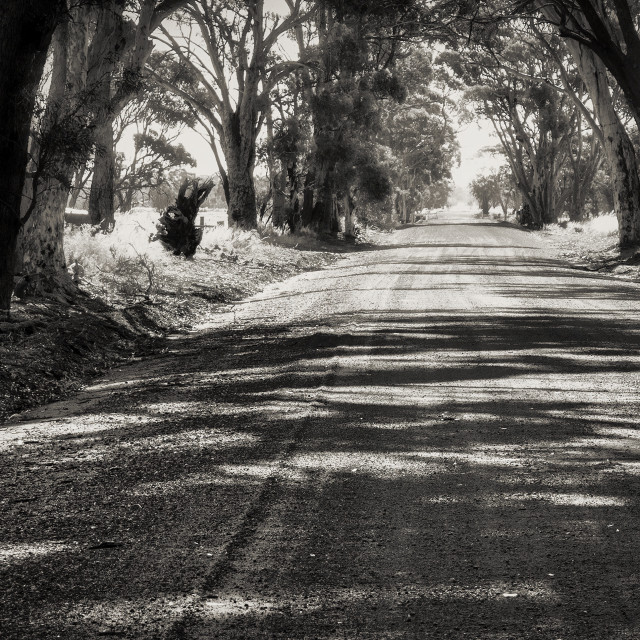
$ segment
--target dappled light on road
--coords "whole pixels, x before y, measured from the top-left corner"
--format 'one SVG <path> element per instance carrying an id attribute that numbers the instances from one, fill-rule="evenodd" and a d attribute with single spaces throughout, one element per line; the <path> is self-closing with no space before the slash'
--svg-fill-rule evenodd
<path id="1" fill-rule="evenodd" d="M 509 227 L 461 220 L 396 233 L 392 244 L 357 254 L 326 271 L 300 276 L 240 305 L 234 322 L 173 340 L 172 351 L 114 374 L 71 400 L 35 411 L 0 432 L 6 514 L 20 513 L 30 526 L 17 531 L 8 518 L 0 548 L 4 576 L 16 593 L 32 586 L 20 583 L 20 566 L 37 564 L 41 577 L 23 623 L 42 638 L 52 629 L 69 640 L 114 632 L 137 638 L 357 638 L 590 639 L 638 637 L 640 449 L 639 409 L 640 349 L 638 285 L 577 273 L 545 255 L 528 234 Z M 106 531 L 100 515 L 106 510 L 117 515 L 118 525 Z M 95 602 L 84 598 L 83 583 L 104 596 Z M 115 565 L 119 579 L 106 579 L 100 568 Z M 49 529 L 65 535 L 51 540 Z"/>

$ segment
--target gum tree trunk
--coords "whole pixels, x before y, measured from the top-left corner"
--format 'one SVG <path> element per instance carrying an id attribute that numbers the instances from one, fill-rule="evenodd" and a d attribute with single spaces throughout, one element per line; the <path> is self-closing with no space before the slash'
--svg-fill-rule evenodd
<path id="1" fill-rule="evenodd" d="M 112 230 L 115 224 L 114 209 L 115 152 L 114 146 L 112 121 L 110 119 L 98 128 L 95 135 L 96 153 L 89 199 L 89 216 L 93 225 L 99 225 L 105 230 Z"/>
<path id="2" fill-rule="evenodd" d="M 344 228 L 344 235 L 347 237 L 355 237 L 355 221 L 353 213 L 353 203 L 348 193 L 343 200 L 344 213 L 345 217 Z"/>
<path id="3" fill-rule="evenodd" d="M 48 156 L 51 166 L 44 168 L 46 176 L 42 183 L 34 185 L 37 193 L 33 193 L 33 185 L 29 185 L 30 189 L 26 199 L 35 198 L 35 205 L 24 225 L 21 236 L 22 270 L 23 279 L 20 284 L 21 295 L 55 290 L 66 276 L 66 265 L 64 251 L 64 214 L 75 167 L 61 157 L 56 157 L 56 149 L 39 149 L 40 160 Z M 76 8 L 71 11 L 71 19 L 60 24 L 53 35 L 53 66 L 51 83 L 43 126 L 45 130 L 56 126 L 79 109 L 75 99 L 84 87 L 88 36 L 88 22 L 89 14 L 86 8 Z"/>
<path id="4" fill-rule="evenodd" d="M 113 92 L 113 74 L 122 55 L 116 42 L 122 33 L 124 2 L 119 0 L 104 3 L 99 9 L 98 18 L 99 29 L 97 29 L 92 46 L 94 58 L 101 58 L 97 66 L 99 73 L 98 77 L 92 79 L 97 103 L 97 126 L 95 132 L 95 154 L 92 180 L 89 198 L 89 216 L 93 225 L 99 225 L 105 230 L 112 230 L 114 225 L 114 197 L 115 157 L 113 123 L 115 112 L 112 102 Z"/>
<path id="5" fill-rule="evenodd" d="M 634 147 L 625 128 L 614 109 L 605 67 L 602 63 L 592 52 L 573 41 L 567 39 L 566 44 L 574 60 L 593 103 L 597 119 L 603 131 L 603 146 L 611 174 L 613 186 L 614 206 L 618 220 L 619 244 L 621 248 L 629 247 L 640 243 L 640 180 Z"/>
<path id="6" fill-rule="evenodd" d="M 255 115 L 250 108 L 248 113 L 241 118 L 236 112 L 230 114 L 225 118 L 222 142 L 227 168 L 229 194 L 228 209 L 228 216 L 229 224 L 245 229 L 252 229 L 257 227 L 256 195 L 253 175 L 255 164 L 256 132 L 254 119 Z"/>
<path id="7" fill-rule="evenodd" d="M 337 233 L 339 226 L 336 195 L 333 191 L 331 173 L 333 168 L 330 162 L 323 160 L 318 163 L 312 171 L 313 181 L 313 192 L 308 201 L 313 203 L 312 208 L 303 211 L 302 225 L 311 228 L 324 233 Z M 305 188 L 305 205 L 307 201 L 307 193 Z"/>
<path id="8" fill-rule="evenodd" d="M 313 186 L 315 182 L 315 174 L 311 171 L 306 173 L 303 191 L 303 195 L 301 219 L 301 224 L 306 227 L 310 225 L 313 217 L 314 195 L 314 191 Z"/>
<path id="9" fill-rule="evenodd" d="M 4 0 L 0 14 L 0 155 L 4 167 L 0 174 L 0 285 L 0 309 L 9 313 L 13 284 L 17 241 L 20 228 L 20 211 L 28 159 L 28 146 L 32 116 L 38 84 L 41 78 L 48 50 L 55 27 L 65 7 L 63 0 Z"/>

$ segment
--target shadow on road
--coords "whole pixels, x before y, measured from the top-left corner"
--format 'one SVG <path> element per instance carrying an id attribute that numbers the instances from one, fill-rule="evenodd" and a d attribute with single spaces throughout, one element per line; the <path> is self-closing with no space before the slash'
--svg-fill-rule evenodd
<path id="1" fill-rule="evenodd" d="M 616 311 L 519 309 L 506 303 L 491 314 L 395 309 L 326 314 L 322 326 L 311 322 L 230 328 L 174 340 L 169 352 L 96 390 L 109 395 L 73 415 L 45 417 L 9 430 L 1 455 L 4 504 L 1 579 L 4 589 L 2 614 L 8 636 L 85 638 L 112 633 L 139 638 L 576 638 L 630 638 L 638 635 L 640 448 L 638 383 L 640 344 L 637 317 Z M 523 285 L 521 297 L 625 300 L 637 290 L 590 277 L 584 284 Z M 116 540 L 116 548 L 91 549 L 99 540 Z M 29 610 L 15 610 L 28 592 Z"/>

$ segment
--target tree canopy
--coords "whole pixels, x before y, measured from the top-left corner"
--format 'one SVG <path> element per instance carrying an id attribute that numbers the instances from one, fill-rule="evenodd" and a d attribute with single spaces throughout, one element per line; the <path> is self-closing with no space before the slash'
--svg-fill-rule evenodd
<path id="1" fill-rule="evenodd" d="M 6 244 L 0 282 L 0 303 L 8 309 L 15 267 L 39 289 L 64 288 L 66 270 L 63 239 L 64 209 L 85 189 L 91 221 L 108 231 L 114 224 L 114 208 L 125 209 L 194 163 L 192 152 L 181 143 L 181 132 L 191 127 L 207 140 L 217 169 L 230 223 L 248 229 L 267 223 L 293 231 L 305 226 L 324 233 L 353 235 L 356 221 L 390 224 L 408 222 L 424 207 L 442 205 L 450 193 L 452 169 L 460 157 L 456 129 L 461 118 L 486 118 L 493 126 L 506 168 L 482 181 L 505 211 L 514 203 L 513 188 L 538 227 L 567 214 L 575 220 L 598 208 L 600 202 L 612 201 L 618 215 L 621 247 L 640 243 L 640 182 L 636 156 L 640 103 L 638 5 L 627 0 L 579 1 L 494 0 L 480 4 L 449 0 L 391 0 L 382 4 L 352 0 L 286 0 L 275 8 L 265 1 L 157 0 L 40 3 L 30 0 L 22 5 L 9 1 L 1 23 L 8 63 L 0 71 L 4 95 L 21 95 L 21 113 L 3 97 L 9 166 L 1 224 Z M 33 31 L 34 42 L 19 42 L 12 25 Z M 266 175 L 264 192 L 256 189 L 256 174 Z M 127 158 L 120 147 L 127 136 L 133 141 Z M 18 59 L 26 72 L 17 78 L 12 67 Z"/>

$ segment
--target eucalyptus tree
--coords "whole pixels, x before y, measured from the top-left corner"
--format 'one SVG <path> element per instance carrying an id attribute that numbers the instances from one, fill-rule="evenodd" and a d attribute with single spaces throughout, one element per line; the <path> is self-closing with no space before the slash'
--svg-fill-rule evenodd
<path id="1" fill-rule="evenodd" d="M 560 168 L 558 179 L 559 196 L 557 202 L 558 209 L 568 211 L 570 218 L 575 220 L 583 218 L 586 200 L 591 190 L 593 181 L 603 161 L 603 149 L 607 144 L 588 90 L 588 85 L 571 55 L 557 34 L 533 20 L 527 21 L 527 33 L 534 37 L 531 45 L 537 58 L 549 62 L 554 73 L 541 78 L 546 86 L 569 98 L 574 111 L 574 126 L 566 156 L 566 162 Z M 510 68 L 509 61 L 504 61 L 505 65 Z"/>
<path id="2" fill-rule="evenodd" d="M 406 99 L 401 103 L 388 101 L 384 104 L 382 121 L 377 136 L 378 141 L 388 147 L 393 158 L 393 181 L 397 190 L 401 220 L 407 223 L 417 210 L 427 205 L 427 199 L 439 190 L 436 185 L 444 183 L 451 178 L 451 170 L 459 156 L 459 146 L 452 120 L 457 108 L 452 93 L 459 88 L 457 78 L 449 76 L 446 68 L 433 60 L 433 55 L 423 47 L 415 47 L 399 61 L 396 71 L 399 80 L 406 90 Z"/>
<path id="3" fill-rule="evenodd" d="M 299 62 L 280 59 L 274 54 L 276 46 L 288 32 L 308 17 L 314 9 L 314 3 L 304 3 L 300 0 L 287 0 L 288 12 L 284 15 L 268 11 L 263 0 L 250 0 L 243 2 L 224 0 L 214 3 L 207 0 L 190 0 L 172 29 L 162 28 L 157 40 L 165 46 L 165 55 L 173 59 L 175 72 L 172 76 L 161 75 L 150 68 L 151 75 L 158 84 L 182 97 L 193 109 L 207 133 L 214 155 L 219 143 L 224 157 L 224 166 L 221 158 L 217 156 L 219 167 L 227 182 L 229 222 L 241 227 L 251 228 L 257 225 L 254 173 L 257 141 L 269 104 L 269 93 L 281 78 L 299 66 Z"/>
<path id="4" fill-rule="evenodd" d="M 475 13 L 474 20 L 484 26 L 500 21 L 527 16 L 552 26 L 562 39 L 587 90 L 595 113 L 593 130 L 596 135 L 599 127 L 601 134 L 600 138 L 612 178 L 615 206 L 619 223 L 619 242 L 622 247 L 640 243 L 640 187 L 636 154 L 630 139 L 630 129 L 622 121 L 619 109 L 612 98 L 613 85 L 617 85 L 622 92 L 637 129 L 640 125 L 640 68 L 637 61 L 640 55 L 640 6 L 633 0 L 551 0 L 543 2 L 539 0 L 493 0 Z"/>
<path id="5" fill-rule="evenodd" d="M 300 226 L 304 195 L 305 177 L 308 173 L 311 150 L 312 129 L 310 107 L 303 98 L 303 86 L 300 72 L 296 71 L 283 81 L 271 94 L 271 108 L 266 115 L 267 134 L 265 142 L 260 149 L 262 158 L 266 164 L 269 177 L 272 206 L 272 221 L 277 226 L 287 226 L 292 233 Z"/>
<path id="6" fill-rule="evenodd" d="M 517 200 L 517 192 L 512 172 L 507 165 L 503 166 L 484 175 L 477 176 L 470 184 L 471 193 L 481 207 L 485 215 L 488 214 L 489 207 L 493 207 L 500 206 L 505 220 L 507 219 L 509 210 L 515 207 Z"/>
<path id="7" fill-rule="evenodd" d="M 640 7 L 635 0 L 545 0 L 518 0 L 509 7 L 519 13 L 527 12 L 542 16 L 548 22 L 553 25 L 567 44 L 582 49 L 586 65 L 597 68 L 601 64 L 615 79 L 626 97 L 638 127 L 640 128 L 640 68 L 637 63 L 640 56 Z"/>
<path id="8" fill-rule="evenodd" d="M 313 61 L 310 70 L 302 75 L 306 101 L 310 105 L 313 152 L 309 159 L 301 224 L 325 231 L 337 230 L 338 200 L 342 201 L 344 210 L 349 214 L 353 199 L 345 177 L 354 176 L 353 188 L 359 192 L 361 198 L 378 197 L 384 192 L 388 177 L 375 153 L 375 134 L 379 124 L 381 99 L 402 100 L 406 94 L 394 71 L 395 62 L 405 42 L 418 35 L 425 18 L 422 8 L 418 3 L 400 0 L 386 3 L 363 3 L 356 0 L 325 0 L 319 6 L 309 30 L 313 35 L 313 41 L 305 40 L 302 28 L 295 31 L 301 57 Z M 358 173 L 367 174 L 368 178 L 360 180 Z"/>
<path id="9" fill-rule="evenodd" d="M 116 121 L 117 132 L 114 141 L 116 145 L 123 135 L 132 132 L 133 144 L 133 155 L 127 160 L 121 152 L 117 157 L 114 190 L 118 209 L 122 211 L 130 211 L 136 197 L 140 198 L 166 181 L 169 171 L 181 167 L 195 167 L 196 162 L 179 141 L 181 134 L 187 126 L 194 126 L 194 119 L 189 111 L 185 109 L 181 100 L 156 87 L 139 92 L 139 96 L 124 109 Z"/>
<path id="10" fill-rule="evenodd" d="M 611 176 L 614 206 L 618 219 L 619 244 L 622 248 L 640 243 L 640 178 L 636 151 L 631 136 L 629 125 L 623 121 L 622 114 L 625 108 L 616 102 L 612 85 L 604 63 L 590 48 L 572 38 L 567 38 L 564 42 L 587 93 L 591 104 L 592 113 L 584 106 L 584 102 L 578 103 L 582 112 L 603 149 Z M 557 58 L 557 48 L 549 46 L 545 36 L 538 30 L 539 39 L 547 44 L 547 50 Z M 637 115 L 627 98 L 627 105 L 637 123 Z M 561 79 L 566 87 L 566 74 L 562 74 Z"/>
<path id="11" fill-rule="evenodd" d="M 65 283 L 65 261 L 63 237 L 65 209 L 73 173 L 91 152 L 93 139 L 92 114 L 87 107 L 91 92 L 86 87 L 90 17 L 94 8 L 88 5 L 75 5 L 69 9 L 68 17 L 59 24 L 54 33 L 52 45 L 52 66 L 48 95 L 42 99 L 42 108 L 34 119 L 30 149 L 30 170 L 24 193 L 25 206 L 21 216 L 20 271 L 23 279 L 20 289 L 29 293 L 63 287 Z"/>
<path id="12" fill-rule="evenodd" d="M 114 185 L 116 155 L 113 143 L 113 121 L 123 108 L 142 87 L 142 67 L 152 50 L 151 33 L 186 0 L 137 0 L 133 3 L 120 0 L 73 2 L 66 0 L 66 19 L 59 21 L 54 39 L 51 80 L 42 119 L 42 126 L 32 145 L 30 178 L 24 190 L 25 200 L 28 204 L 20 222 L 23 228 L 21 253 L 22 291 L 28 293 L 59 291 L 67 286 L 63 241 L 64 211 L 76 169 L 88 161 L 92 147 L 95 151 L 90 207 L 91 222 L 109 227 L 113 225 Z"/>
<path id="13" fill-rule="evenodd" d="M 592 132 L 590 161 L 586 161 L 582 177 L 592 180 L 598 169 L 595 161 L 599 144 L 604 154 L 612 184 L 614 206 L 618 219 L 618 237 L 621 248 L 640 243 L 640 184 L 637 155 L 632 140 L 638 121 L 637 86 L 630 86 L 630 78 L 637 73 L 635 58 L 632 54 L 638 35 L 632 19 L 638 18 L 636 5 L 631 5 L 625 0 L 614 3 L 603 1 L 596 6 L 589 0 L 576 4 L 555 0 L 549 3 L 518 5 L 518 12 L 531 11 L 535 17 L 529 21 L 531 30 L 545 49 L 547 57 L 554 59 L 559 73 L 557 80 L 579 109 L 580 119 Z M 569 78 L 571 67 L 586 91 L 587 97 L 581 97 Z M 573 200 L 578 208 L 584 197 L 584 188 L 579 190 L 575 180 Z M 560 35 L 562 44 L 549 33 L 548 22 Z M 616 18 L 624 15 L 629 22 L 622 30 Z M 625 121 L 623 115 L 627 110 L 636 126 Z M 615 98 L 619 90 L 624 97 L 623 101 Z M 497 1 L 494 6 L 503 7 Z"/>
<path id="14" fill-rule="evenodd" d="M 466 96 L 479 112 L 491 122 L 523 198 L 531 213 L 533 226 L 541 226 L 556 219 L 564 205 L 565 195 L 559 177 L 563 172 L 572 148 L 572 141 L 577 133 L 577 121 L 578 107 L 568 93 L 558 90 L 560 71 L 555 61 L 545 54 L 534 35 L 521 23 L 516 33 L 514 25 L 499 25 L 477 38 L 475 44 L 462 56 L 450 56 L 465 78 L 468 88 Z"/>
<path id="15" fill-rule="evenodd" d="M 20 211 L 28 158 L 28 150 L 31 122 L 39 82 L 43 72 L 48 50 L 54 30 L 64 15 L 66 8 L 64 0 L 5 0 L 0 13 L 0 152 L 4 168 L 0 175 L 0 276 L 0 310 L 9 312 L 13 285 L 16 245 L 21 224 Z"/>

